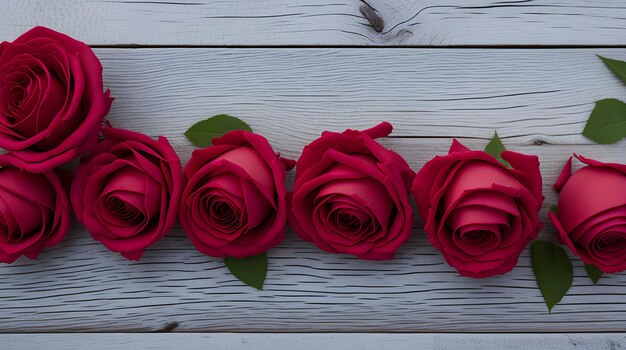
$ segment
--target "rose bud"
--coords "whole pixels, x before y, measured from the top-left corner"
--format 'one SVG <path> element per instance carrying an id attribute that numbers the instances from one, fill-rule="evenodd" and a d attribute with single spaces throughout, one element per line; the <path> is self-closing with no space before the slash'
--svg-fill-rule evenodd
<path id="1" fill-rule="evenodd" d="M 105 139 L 98 144 L 91 155 L 82 159 L 75 176 L 71 190 L 71 202 L 77 218 L 87 229 L 95 239 L 101 242 L 109 249 L 131 260 L 139 260 L 146 248 L 161 239 L 175 225 L 183 186 L 182 167 L 179 159 L 166 138 L 161 136 L 156 141 L 145 135 L 128 130 L 105 127 L 102 131 Z"/>
<path id="2" fill-rule="evenodd" d="M 605 163 L 575 155 L 579 160 L 587 165 L 573 174 L 571 172 L 572 158 L 569 159 L 560 176 L 554 186 L 555 190 L 560 193 L 558 203 L 558 213 L 550 212 L 549 216 L 557 230 L 560 241 L 566 245 L 587 264 L 594 265 L 607 274 L 626 270 L 626 164 Z"/>
<path id="3" fill-rule="evenodd" d="M 427 162 L 415 177 L 412 191 L 429 240 L 435 248 L 441 251 L 446 261 L 462 275 L 479 278 L 506 273 L 516 265 L 520 254 L 530 241 L 536 238 L 542 225 L 537 216 L 543 202 L 542 183 L 538 158 L 509 151 L 502 152 L 501 157 L 511 165 L 509 169 L 485 151 L 471 151 L 454 139 L 448 155 L 438 156 Z"/>
<path id="4" fill-rule="evenodd" d="M 22 255 L 26 256 L 31 259 L 36 259 L 44 247 L 56 245 L 64 239 L 70 227 L 70 204 L 64 184 L 61 179 L 67 178 L 59 171 L 49 171 L 42 173 L 30 173 L 11 166 L 11 155 L 5 154 L 0 156 L 0 262 L 11 263 Z"/>
<path id="5" fill-rule="evenodd" d="M 326 252 L 351 254 L 363 259 L 377 260 L 392 259 L 396 250 L 410 237 L 412 225 L 412 210 L 408 200 L 409 187 L 415 174 L 401 156 L 379 144 L 375 139 L 389 135 L 392 130 L 391 124 L 384 122 L 375 127 L 364 131 L 347 130 L 342 133 L 327 132 L 304 148 L 296 168 L 296 177 L 289 222 L 299 236 L 306 241 L 311 241 Z"/>
<path id="6" fill-rule="evenodd" d="M 112 100 L 109 96 L 109 90 L 103 93 L 102 66 L 93 52 L 88 46 L 65 35 L 43 27 L 35 27 L 22 35 L 12 43 L 4 42 L 0 43 L 0 147 L 13 152 L 12 162 L 15 166 L 34 172 L 46 171 L 73 160 L 80 155 L 91 150 L 96 144 L 103 119 L 108 114 Z"/>
<path id="7" fill-rule="evenodd" d="M 184 170 L 187 183 L 183 193 L 179 216 L 182 227 L 200 253 L 216 257 L 233 257 L 240 258 L 262 254 L 284 240 L 284 228 L 287 216 L 285 180 L 285 172 L 293 167 L 295 162 L 280 157 L 263 136 L 246 131 L 235 130 L 212 140 L 212 146 L 194 151 Z"/>

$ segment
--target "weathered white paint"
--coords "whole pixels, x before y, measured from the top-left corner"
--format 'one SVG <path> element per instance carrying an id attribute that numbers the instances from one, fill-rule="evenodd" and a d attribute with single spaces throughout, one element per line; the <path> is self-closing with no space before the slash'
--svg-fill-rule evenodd
<path id="1" fill-rule="evenodd" d="M 220 1 L 214 0 L 178 0 L 174 1 L 112 0 L 95 1 L 83 0 L 3 0 L 0 15 L 0 31 L 3 39 L 11 39 L 34 25 L 45 25 L 60 30 L 94 45 L 253 45 L 419 45 L 423 46 L 476 45 L 626 45 L 626 8 L 622 0 L 524 0 L 502 1 L 476 0 L 349 0 L 345 1 L 323 0 Z"/>
<path id="2" fill-rule="evenodd" d="M 530 349 L 553 350 L 611 350 L 620 349 L 626 346 L 626 335 L 621 333 L 579 334 L 499 334 L 495 335 L 475 334 L 299 334 L 239 334 L 227 333 L 205 334 L 121 334 L 36 334 L 0 335 L 0 347 L 13 350 L 55 349 L 72 350 L 120 350 L 137 349 L 162 350 L 177 349 L 194 350 L 217 349 L 224 350 L 248 348 L 258 350 L 274 350 L 293 349 L 295 345 L 301 350 L 333 349 L 352 350 L 378 350 L 383 349 L 406 350 L 449 350 L 466 349 L 497 350 L 508 349 L 513 350 Z"/>
<path id="3" fill-rule="evenodd" d="M 116 98 L 110 119 L 113 124 L 147 132 L 178 136 L 193 122 L 216 114 L 227 113 L 245 119 L 255 130 L 290 146 L 281 150 L 295 157 L 304 141 L 311 140 L 325 129 L 366 128 L 387 119 L 395 125 L 395 137 L 464 137 L 489 139 L 495 128 L 505 140 L 527 143 L 542 142 L 566 144 L 591 142 L 580 134 L 596 100 L 609 97 L 626 99 L 626 89 L 594 54 L 598 53 L 620 59 L 626 59 L 626 49 L 491 50 L 475 49 L 368 49 L 96 49 L 104 64 L 105 82 Z"/>

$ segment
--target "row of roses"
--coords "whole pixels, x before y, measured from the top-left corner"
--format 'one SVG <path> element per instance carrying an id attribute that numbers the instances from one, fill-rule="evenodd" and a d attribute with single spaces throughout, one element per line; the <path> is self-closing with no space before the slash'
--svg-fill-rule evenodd
<path id="1" fill-rule="evenodd" d="M 455 140 L 448 155 L 434 157 L 416 175 L 401 156 L 379 144 L 375 139 L 387 136 L 393 127 L 387 122 L 365 131 L 327 132 L 304 148 L 297 165 L 293 194 L 288 194 L 284 184 L 285 172 L 297 164 L 279 156 L 263 136 L 247 131 L 233 131 L 212 140 L 211 146 L 195 151 L 183 170 L 177 155 L 164 137 L 155 140 L 138 133 L 101 125 L 112 103 L 108 90 L 103 93 L 102 68 L 94 53 L 85 44 L 45 28 L 36 27 L 11 43 L 0 43 L 0 146 L 10 151 L 0 157 L 0 261 L 11 262 L 23 255 L 35 259 L 44 247 L 60 243 L 70 226 L 70 202 L 76 216 L 96 240 L 129 259 L 138 260 L 148 246 L 162 238 L 178 220 L 199 251 L 210 256 L 243 258 L 265 252 L 283 240 L 286 221 L 304 239 L 329 252 L 351 254 L 364 259 L 390 259 L 411 234 L 414 222 L 408 193 L 413 193 L 430 242 L 442 253 L 447 262 L 465 276 L 484 277 L 507 272 L 515 266 L 520 253 L 542 228 L 538 215 L 543 199 L 538 157 L 508 151 L 493 153 L 469 150 Z M 570 160 L 554 187 L 561 192 L 557 213 L 550 214 L 562 241 L 586 262 L 597 266 L 605 273 L 626 270 L 626 165 L 600 162 L 579 157 L 588 166 L 571 176 Z M 87 152 L 73 176 L 58 167 Z"/>

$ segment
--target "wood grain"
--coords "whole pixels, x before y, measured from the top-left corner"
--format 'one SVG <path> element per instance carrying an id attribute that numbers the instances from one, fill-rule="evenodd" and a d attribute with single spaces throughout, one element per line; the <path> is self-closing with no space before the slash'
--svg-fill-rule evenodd
<path id="1" fill-rule="evenodd" d="M 92 45 L 237 45 L 300 45 L 433 46 L 468 45 L 626 45 L 626 7 L 621 0 L 525 0 L 503 1 L 471 0 L 366 0 L 297 0 L 245 1 L 185 0 L 170 1 L 116 0 L 91 1 L 87 0 L 4 0 L 0 17 L 0 31 L 3 39 L 12 39 L 35 25 L 44 25 L 67 33 Z"/>
<path id="2" fill-rule="evenodd" d="M 418 348 L 424 350 L 445 350 L 468 349 L 495 350 L 508 349 L 512 350 L 527 349 L 558 350 L 574 349 L 581 350 L 609 350 L 620 349 L 626 345 L 626 335 L 605 333 L 597 334 L 545 334 L 541 336 L 534 334 L 500 334 L 496 335 L 474 334 L 341 334 L 230 334 L 226 333 L 197 334 L 44 334 L 0 335 L 0 345 L 13 350 L 51 349 L 80 350 L 87 348 L 94 350 L 115 350 L 140 349 L 159 350 L 180 349 L 182 345 L 187 350 L 203 350 L 208 348 L 225 350 L 247 348 L 253 347 L 259 350 L 274 350 L 293 349 L 294 343 L 302 350 L 325 349 L 364 350 L 377 350 L 387 348 L 397 350 L 412 350 Z"/>
<path id="3" fill-rule="evenodd" d="M 561 144 L 592 143 L 580 134 L 596 100 L 609 97 L 626 100 L 626 88 L 603 64 L 595 54 L 626 60 L 626 49 L 491 50 L 477 49 L 370 49 L 361 49 L 101 49 L 95 50 L 104 63 L 105 82 L 116 98 L 110 119 L 113 124 L 147 132 L 180 135 L 195 121 L 217 114 L 226 113 L 243 118 L 257 131 L 273 139 L 295 142 L 313 139 L 325 129 L 366 128 L 387 119 L 395 125 L 394 137 L 458 137 L 490 139 L 495 128 L 504 140 L 530 144 L 556 143 Z M 283 149 L 294 157 L 298 149 Z"/>

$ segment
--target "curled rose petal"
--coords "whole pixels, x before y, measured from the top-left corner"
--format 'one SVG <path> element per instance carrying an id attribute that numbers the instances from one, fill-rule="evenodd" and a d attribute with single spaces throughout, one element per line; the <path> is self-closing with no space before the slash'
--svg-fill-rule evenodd
<path id="1" fill-rule="evenodd" d="M 508 272 L 516 265 L 519 255 L 529 242 L 536 237 L 542 225 L 537 216 L 543 202 L 541 191 L 541 179 L 538 158 L 508 151 L 502 152 L 502 156 L 513 168 L 507 168 L 484 151 L 471 151 L 456 140 L 454 140 L 447 156 L 437 156 L 425 164 L 415 177 L 412 190 L 430 242 L 442 253 L 447 262 L 465 276 L 481 278 Z"/>
<path id="2" fill-rule="evenodd" d="M 98 144 L 90 156 L 82 159 L 71 188 L 71 201 L 78 220 L 83 223 L 92 236 L 112 251 L 119 252 L 128 259 L 139 260 L 146 248 L 160 239 L 172 228 L 176 221 L 183 185 L 182 167 L 178 158 L 166 138 L 160 137 L 155 141 L 145 135 L 126 130 L 106 127 L 102 130 L 105 139 Z"/>
<path id="3" fill-rule="evenodd" d="M 571 172 L 572 158 L 568 160 L 561 174 L 554 187 L 560 193 L 557 213 L 550 212 L 549 216 L 557 230 L 560 240 L 566 245 L 587 264 L 595 265 L 602 271 L 606 273 L 620 272 L 626 270 L 626 165 L 614 163 L 605 163 L 575 155 L 576 158 L 587 165 L 574 173 Z"/>
<path id="4" fill-rule="evenodd" d="M 70 227 L 70 204 L 65 186 L 62 179 L 66 175 L 59 171 L 49 171 L 41 173 L 31 173 L 11 166 L 13 154 L 2 154 L 0 158 L 0 262 L 11 263 L 23 255 L 35 260 L 45 247 L 56 245 L 64 239 Z"/>
<path id="5" fill-rule="evenodd" d="M 71 161 L 80 155 L 89 151 L 95 146 L 103 119 L 109 111 L 112 101 L 109 95 L 109 91 L 103 92 L 102 67 L 96 56 L 88 46 L 65 35 L 43 27 L 34 27 L 11 43 L 1 43 L 2 52 L 0 56 L 0 147 L 11 151 L 14 156 L 10 160 L 14 166 L 33 172 L 41 172 L 50 170 L 60 165 Z"/>
<path id="6" fill-rule="evenodd" d="M 290 224 L 302 239 L 312 242 L 327 252 L 351 254 L 363 259 L 378 260 L 391 259 L 397 250 L 409 237 L 412 225 L 412 210 L 408 202 L 408 190 L 414 174 L 405 161 L 396 153 L 383 147 L 374 139 L 388 136 L 392 130 L 391 124 L 384 122 L 366 131 L 347 130 L 342 133 L 324 132 L 321 137 L 305 147 L 297 164 L 294 191 L 291 201 Z"/>
<path id="7" fill-rule="evenodd" d="M 260 135 L 245 131 L 233 131 L 212 140 L 213 145 L 206 148 L 194 151 L 190 160 L 185 167 L 184 173 L 187 183 L 183 193 L 179 214 L 181 224 L 189 237 L 199 251 L 210 256 L 241 258 L 260 254 L 279 244 L 284 239 L 284 228 L 287 216 L 285 180 L 285 170 L 291 168 L 293 161 L 282 158 L 272 148 L 267 140 Z"/>

